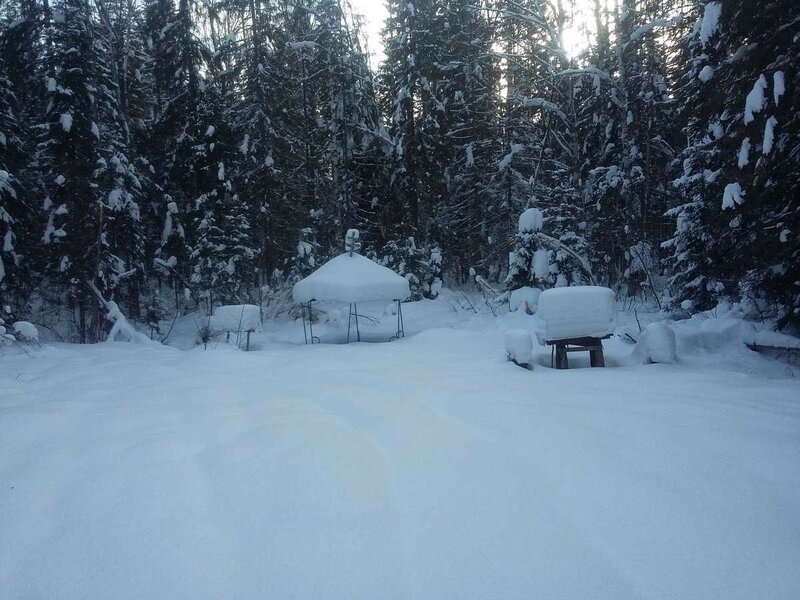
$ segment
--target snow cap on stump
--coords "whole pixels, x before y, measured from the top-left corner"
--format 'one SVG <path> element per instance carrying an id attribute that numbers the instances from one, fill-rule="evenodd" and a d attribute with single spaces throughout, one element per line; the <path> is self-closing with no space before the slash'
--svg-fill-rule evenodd
<path id="1" fill-rule="evenodd" d="M 550 289 L 543 292 L 539 298 L 537 314 L 539 321 L 538 336 L 546 341 L 552 341 L 585 337 L 604 337 L 614 332 L 616 319 L 615 293 L 608 288 L 597 286 L 574 286 Z"/>

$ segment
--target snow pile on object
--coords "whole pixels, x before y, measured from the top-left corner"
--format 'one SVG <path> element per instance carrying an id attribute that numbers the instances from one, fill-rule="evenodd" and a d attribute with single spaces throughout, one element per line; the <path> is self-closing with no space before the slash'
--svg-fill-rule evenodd
<path id="1" fill-rule="evenodd" d="M 671 323 L 671 327 L 676 334 L 681 351 L 693 351 L 697 349 L 709 351 L 716 351 L 728 346 L 740 346 L 744 345 L 778 349 L 800 349 L 800 338 L 774 331 L 774 323 L 757 323 L 745 319 L 745 311 L 740 304 L 721 303 L 714 310 L 699 313 L 686 320 Z"/>
<path id="2" fill-rule="evenodd" d="M 702 82 L 706 82 L 710 81 L 713 77 L 714 73 L 714 69 L 709 65 L 705 65 L 701 70 L 698 75 L 698 77 Z"/>
<path id="3" fill-rule="evenodd" d="M 800 349 L 800 338 L 798 338 L 774 331 L 763 331 L 755 332 L 746 338 L 745 343 L 751 345 L 783 349 Z"/>
<path id="4" fill-rule="evenodd" d="M 520 215 L 518 223 L 518 232 L 521 233 L 533 232 L 541 230 L 543 225 L 543 215 L 542 211 L 536 208 L 529 208 Z"/>
<path id="5" fill-rule="evenodd" d="M 111 342 L 116 341 L 119 336 L 125 341 L 132 343 L 151 344 L 156 343 L 144 334 L 134 329 L 122 312 L 116 302 L 109 301 L 104 304 L 107 311 L 106 319 L 112 322 L 113 324 L 106 341 Z"/>
<path id="6" fill-rule="evenodd" d="M 542 293 L 542 289 L 525 286 L 511 292 L 509 298 L 509 306 L 511 312 L 521 311 L 531 315 L 535 313 L 537 309 L 539 298 Z"/>
<path id="7" fill-rule="evenodd" d="M 626 324 L 625 325 L 621 325 L 615 330 L 614 335 L 622 341 L 626 343 L 631 343 L 635 344 L 639 339 L 641 335 L 641 332 L 639 328 L 633 325 Z"/>
<path id="8" fill-rule="evenodd" d="M 529 367 L 532 363 L 532 341 L 530 333 L 523 329 L 513 329 L 505 332 L 504 337 L 505 346 L 508 359 L 520 366 Z"/>
<path id="9" fill-rule="evenodd" d="M 544 291 L 539 298 L 537 315 L 539 320 L 537 335 L 541 342 L 582 337 L 604 337 L 613 333 L 616 323 L 616 306 L 614 292 L 608 288 L 597 286 L 576 286 L 572 287 L 556 288 Z"/>
<path id="10" fill-rule="evenodd" d="M 634 356 L 640 357 L 644 364 L 659 363 L 674 364 L 677 360 L 677 344 L 675 332 L 666 321 L 661 321 L 650 324 L 641 334 L 634 350 Z"/>
<path id="11" fill-rule="evenodd" d="M 700 39 L 702 44 L 706 45 L 713 34 L 718 30 L 721 11 L 721 2 L 710 2 L 705 5 L 702 20 L 700 26 Z"/>
<path id="12" fill-rule="evenodd" d="M 27 321 L 17 321 L 13 325 L 14 334 L 17 340 L 25 342 L 39 342 L 39 334 L 38 330 L 34 324 Z"/>
<path id="13" fill-rule="evenodd" d="M 255 305 L 244 304 L 240 305 L 230 305 L 217 307 L 214 311 L 211 321 L 211 329 L 215 331 L 246 331 L 255 330 L 261 323 L 260 308 Z"/>
<path id="14" fill-rule="evenodd" d="M 350 254 L 346 253 L 334 258 L 310 275 L 293 286 L 293 297 L 296 302 L 323 301 L 336 301 L 350 303 L 373 301 L 405 300 L 411 295 L 408 281 L 391 270 L 357 253 Z"/>

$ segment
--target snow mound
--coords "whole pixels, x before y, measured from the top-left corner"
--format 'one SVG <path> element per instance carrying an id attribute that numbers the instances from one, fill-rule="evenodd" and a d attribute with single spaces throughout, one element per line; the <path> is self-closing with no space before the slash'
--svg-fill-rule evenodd
<path id="1" fill-rule="evenodd" d="M 530 333 L 526 330 L 522 329 L 513 329 L 505 332 L 504 337 L 505 347 L 508 359 L 520 366 L 529 367 L 532 363 L 532 341 Z"/>
<path id="2" fill-rule="evenodd" d="M 27 321 L 18 321 L 13 324 L 13 328 L 15 336 L 19 341 L 30 342 L 39 342 L 39 334 L 38 330 L 34 324 Z"/>
<path id="3" fill-rule="evenodd" d="M 539 319 L 537 334 L 541 341 L 549 341 L 582 337 L 604 337 L 614 332 L 616 321 L 616 306 L 614 292 L 608 288 L 597 286 L 576 286 L 570 287 L 556 288 L 544 291 L 539 298 L 537 315 Z"/>
<path id="4" fill-rule="evenodd" d="M 211 329 L 215 331 L 247 331 L 256 329 L 261 323 L 261 319 L 260 308 L 255 305 L 243 304 L 241 305 L 229 305 L 217 307 L 214 311 L 211 321 Z"/>
<path id="5" fill-rule="evenodd" d="M 650 324 L 642 333 L 638 341 L 634 350 L 634 355 L 640 358 L 644 364 L 659 363 L 674 364 L 677 360 L 677 342 L 675 332 L 666 321 L 661 321 Z"/>
<path id="6" fill-rule="evenodd" d="M 537 309 L 539 298 L 542 293 L 542 289 L 527 286 L 511 291 L 509 298 L 509 306 L 511 312 L 521 311 L 531 315 L 535 313 Z"/>
<path id="7" fill-rule="evenodd" d="M 313 300 L 322 301 L 336 301 L 350 303 L 373 301 L 405 300 L 410 294 L 409 284 L 407 280 L 389 269 L 357 253 L 350 254 L 346 253 L 332 259 L 307 277 L 295 284 L 293 288 L 293 297 L 296 302 L 305 303 Z"/>

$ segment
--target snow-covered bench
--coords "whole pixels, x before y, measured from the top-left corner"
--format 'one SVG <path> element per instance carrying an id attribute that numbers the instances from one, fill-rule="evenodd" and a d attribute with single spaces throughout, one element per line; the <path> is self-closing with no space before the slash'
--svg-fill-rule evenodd
<path id="1" fill-rule="evenodd" d="M 602 340 L 609 338 L 615 329 L 616 315 L 615 295 L 611 289 L 597 286 L 576 286 L 546 290 L 539 297 L 537 313 L 539 327 L 536 333 L 540 343 L 552 346 L 555 359 L 555 369 L 568 369 L 567 353 L 588 351 L 590 355 L 590 366 L 595 367 L 605 367 Z"/>
<path id="2" fill-rule="evenodd" d="M 246 346 L 245 351 L 249 350 L 250 340 L 250 335 L 261 323 L 260 307 L 254 305 L 245 304 L 241 305 L 234 305 L 220 306 L 215 309 L 211 319 L 210 325 L 212 330 L 226 333 L 226 340 L 229 341 L 231 333 L 236 333 L 237 336 L 246 333 Z"/>

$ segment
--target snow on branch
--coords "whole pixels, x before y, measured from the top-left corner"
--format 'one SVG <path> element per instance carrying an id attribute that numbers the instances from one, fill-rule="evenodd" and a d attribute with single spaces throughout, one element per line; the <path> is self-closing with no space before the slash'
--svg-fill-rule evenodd
<path id="1" fill-rule="evenodd" d="M 610 74 L 603 70 L 593 66 L 588 66 L 583 68 L 574 68 L 561 71 L 557 74 L 558 76 L 569 77 L 580 77 L 588 75 L 599 77 L 602 80 L 606 80 L 610 79 Z"/>
<path id="2" fill-rule="evenodd" d="M 665 18 L 665 17 L 655 19 L 645 24 L 641 25 L 632 31 L 627 42 L 623 46 L 624 49 L 632 42 L 637 41 L 652 30 L 660 27 L 667 28 L 680 24 L 683 20 L 683 16 L 679 14 L 672 17 Z"/>
<path id="3" fill-rule="evenodd" d="M 144 334 L 135 330 L 128 321 L 119 308 L 116 302 L 105 300 L 100 292 L 92 282 L 87 282 L 87 286 L 95 295 L 101 304 L 107 311 L 106 318 L 113 323 L 112 328 L 107 337 L 107 341 L 115 341 L 118 335 L 125 341 L 133 343 L 151 344 L 155 343 Z"/>
<path id="4" fill-rule="evenodd" d="M 534 98 L 522 97 L 522 105 L 529 108 L 541 108 L 544 110 L 554 114 L 566 123 L 568 122 L 566 114 L 558 107 L 558 105 L 544 98 Z"/>
<path id="5" fill-rule="evenodd" d="M 587 259 L 580 255 L 557 239 L 550 236 L 540 231 L 538 231 L 533 234 L 541 243 L 546 244 L 563 251 L 567 253 L 571 256 L 576 259 L 588 277 L 591 285 L 598 285 L 595 279 L 589 263 Z"/>

